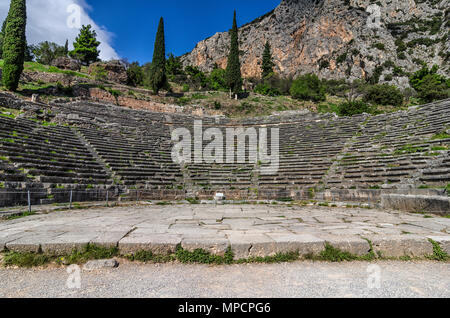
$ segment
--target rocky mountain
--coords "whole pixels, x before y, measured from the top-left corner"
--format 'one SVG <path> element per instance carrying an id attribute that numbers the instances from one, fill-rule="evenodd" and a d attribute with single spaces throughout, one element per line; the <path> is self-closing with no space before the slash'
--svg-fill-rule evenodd
<path id="1" fill-rule="evenodd" d="M 390 82 L 402 87 L 408 86 L 408 79 L 406 73 L 418 70 L 423 62 L 430 65 L 436 64 L 440 66 L 440 73 L 448 75 L 450 71 L 449 63 L 450 49 L 450 0 L 282 0 L 281 4 L 271 12 L 241 27 L 239 31 L 242 71 L 244 77 L 260 77 L 261 71 L 260 65 L 265 42 L 269 41 L 272 47 L 277 73 L 286 77 L 312 72 L 316 73 L 322 78 L 332 79 L 347 78 L 351 79 L 366 78 L 374 76 L 382 82 Z M 194 50 L 182 57 L 183 64 L 197 66 L 204 71 L 211 71 L 216 63 L 221 68 L 226 67 L 230 39 L 228 32 L 221 32 L 197 44 Z"/>

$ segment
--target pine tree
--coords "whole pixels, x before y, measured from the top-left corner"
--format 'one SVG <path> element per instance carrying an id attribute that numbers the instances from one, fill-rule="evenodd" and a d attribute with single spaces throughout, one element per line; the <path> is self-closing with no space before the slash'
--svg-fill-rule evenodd
<path id="1" fill-rule="evenodd" d="M 99 60 L 99 56 L 100 52 L 98 49 L 100 42 L 96 40 L 97 35 L 95 30 L 92 30 L 92 25 L 83 25 L 78 36 L 73 44 L 74 50 L 69 52 L 70 57 L 77 59 L 83 63 L 83 64 L 88 65 Z"/>
<path id="2" fill-rule="evenodd" d="M 5 19 L 2 25 L 2 27 L 0 33 L 0 59 L 2 59 L 3 53 L 3 43 L 5 32 L 6 25 L 7 19 Z"/>
<path id="3" fill-rule="evenodd" d="M 164 21 L 162 17 L 161 17 L 158 28 L 155 41 L 153 57 L 149 77 L 149 83 L 155 94 L 158 94 L 159 90 L 167 86 L 166 67 L 165 44 L 164 25 Z"/>
<path id="4" fill-rule="evenodd" d="M 265 48 L 263 53 L 262 66 L 262 77 L 263 79 L 269 76 L 274 73 L 273 69 L 275 65 L 273 61 L 273 57 L 272 56 L 270 43 L 267 41 L 265 45 Z"/>
<path id="5" fill-rule="evenodd" d="M 9 90 L 15 91 L 17 89 L 20 77 L 24 67 L 24 62 L 26 43 L 26 2 L 25 0 L 11 0 L 4 36 L 3 45 L 3 54 L 4 64 L 2 72 L 3 82 L 4 86 Z"/>
<path id="6" fill-rule="evenodd" d="M 228 88 L 230 88 L 233 93 L 238 94 L 242 89 L 242 85 L 243 81 L 241 75 L 239 56 L 238 30 L 237 26 L 236 17 L 236 10 L 234 13 L 233 25 L 232 29 L 230 33 L 231 39 L 230 53 L 229 55 L 228 62 L 226 70 L 226 80 Z"/>

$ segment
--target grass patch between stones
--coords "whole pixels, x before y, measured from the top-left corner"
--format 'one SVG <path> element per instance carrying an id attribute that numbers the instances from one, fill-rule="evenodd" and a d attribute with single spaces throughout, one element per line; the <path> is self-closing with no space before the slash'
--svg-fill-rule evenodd
<path id="1" fill-rule="evenodd" d="M 355 261 L 373 261 L 377 258 L 373 250 L 372 243 L 369 241 L 370 248 L 369 252 L 365 255 L 359 256 L 346 251 L 343 251 L 333 246 L 327 242 L 325 244 L 325 249 L 318 255 L 309 254 L 305 258 L 309 260 L 317 261 L 336 262 L 341 262 L 348 261 L 346 262 Z"/>
<path id="2" fill-rule="evenodd" d="M 4 252 L 3 265 L 6 266 L 15 266 L 28 268 L 42 266 L 53 262 L 61 265 L 82 264 L 91 260 L 108 259 L 119 255 L 117 247 L 111 248 L 105 248 L 90 244 L 88 244 L 82 251 L 74 250 L 71 254 L 62 256 L 57 256 L 45 254 L 41 252 L 36 253 L 28 252 L 22 253 L 10 251 Z"/>
<path id="3" fill-rule="evenodd" d="M 383 258 L 381 254 L 376 255 L 371 242 L 367 240 L 370 246 L 370 250 L 367 254 L 360 256 L 339 249 L 327 242 L 323 251 L 318 254 L 308 254 L 301 258 L 299 252 L 279 253 L 273 256 L 259 257 L 251 257 L 243 259 L 235 260 L 231 247 L 228 248 L 224 255 L 214 255 L 202 249 L 197 249 L 193 251 L 184 250 L 181 245 L 177 246 L 175 253 L 163 255 L 155 254 L 150 251 L 146 251 L 142 250 L 130 255 L 120 255 L 118 247 L 106 248 L 90 244 L 80 251 L 74 250 L 71 254 L 62 256 L 54 256 L 45 254 L 41 252 L 33 253 L 3 252 L 3 267 L 13 266 L 29 268 L 43 266 L 51 263 L 55 263 L 60 265 L 83 264 L 91 260 L 108 259 L 116 257 L 122 257 L 130 261 L 149 263 L 166 263 L 178 261 L 183 264 L 197 264 L 220 265 L 245 264 L 252 264 L 259 263 L 264 264 L 285 263 L 298 261 L 303 259 L 307 260 L 329 262 L 372 261 L 377 260 L 392 260 L 409 261 L 413 259 L 409 256 L 405 256 L 394 259 L 390 258 Z M 441 247 L 439 243 L 432 240 L 429 240 L 433 247 L 433 254 L 424 258 L 430 260 L 444 262 L 450 261 L 450 257 Z"/>
<path id="4" fill-rule="evenodd" d="M 450 260 L 450 255 L 449 255 L 444 251 L 442 249 L 439 243 L 431 239 L 429 239 L 429 241 L 433 246 L 433 255 L 432 255 L 427 258 L 431 260 L 445 262 Z"/>

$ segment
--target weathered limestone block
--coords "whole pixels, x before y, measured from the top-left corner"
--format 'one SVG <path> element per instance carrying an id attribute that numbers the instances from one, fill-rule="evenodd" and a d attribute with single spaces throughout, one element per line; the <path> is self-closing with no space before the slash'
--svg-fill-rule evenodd
<path id="1" fill-rule="evenodd" d="M 450 197 L 433 196 L 413 195 L 407 195 L 389 194 L 387 195 L 382 195 L 381 200 L 381 206 L 386 209 L 390 209 L 411 212 L 427 212 L 445 214 L 450 214 Z"/>
<path id="2" fill-rule="evenodd" d="M 66 57 L 59 57 L 54 60 L 53 59 L 52 65 L 61 69 L 68 70 L 76 71 L 80 71 L 81 69 L 81 65 L 77 60 Z"/>
<path id="3" fill-rule="evenodd" d="M 91 64 L 89 68 L 89 74 L 93 75 L 92 74 L 96 72 L 100 69 L 104 70 L 106 73 L 106 80 L 114 82 L 121 84 L 127 84 L 128 78 L 127 72 L 125 68 L 120 61 L 110 61 L 106 63 L 99 62 Z"/>

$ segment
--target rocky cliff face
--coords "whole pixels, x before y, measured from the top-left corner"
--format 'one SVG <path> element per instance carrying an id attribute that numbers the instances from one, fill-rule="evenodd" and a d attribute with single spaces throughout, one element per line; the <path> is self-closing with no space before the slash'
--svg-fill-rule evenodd
<path id="1" fill-rule="evenodd" d="M 240 28 L 239 32 L 242 72 L 245 77 L 260 77 L 261 71 L 260 65 L 265 42 L 270 41 L 278 74 L 288 77 L 311 72 L 317 73 L 320 77 L 331 79 L 347 78 L 352 79 L 379 76 L 381 82 L 389 82 L 405 87 L 408 81 L 404 72 L 411 72 L 420 68 L 421 61 L 440 66 L 440 73 L 449 74 L 449 63 L 450 39 L 449 30 L 450 0 L 381 0 L 377 1 L 357 0 L 283 0 L 276 9 L 262 17 Z M 194 65 L 205 71 L 210 71 L 216 63 L 221 68 L 226 67 L 230 39 L 227 31 L 215 35 L 197 44 L 194 50 L 182 57 L 183 65 Z"/>

